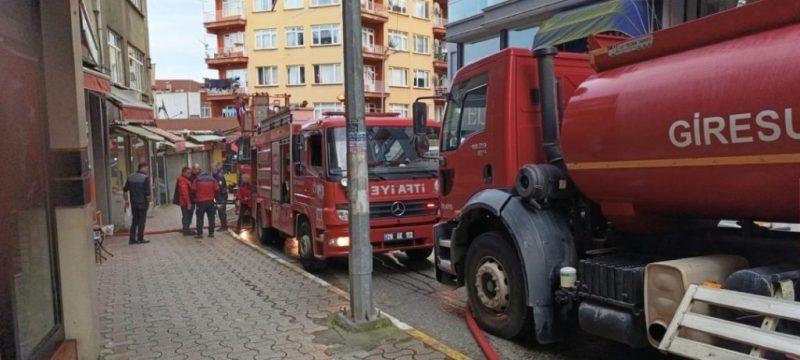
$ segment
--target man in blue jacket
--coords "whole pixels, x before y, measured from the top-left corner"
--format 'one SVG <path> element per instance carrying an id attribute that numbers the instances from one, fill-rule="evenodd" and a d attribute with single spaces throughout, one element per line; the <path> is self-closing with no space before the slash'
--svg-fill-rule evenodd
<path id="1" fill-rule="evenodd" d="M 224 172 L 220 164 L 216 164 L 211 167 L 211 171 L 219 186 L 219 190 L 216 195 L 215 198 L 218 214 L 221 225 L 220 231 L 226 231 L 228 229 L 226 208 L 228 195 L 228 191 L 225 177 L 224 176 Z"/>
<path id="2" fill-rule="evenodd" d="M 151 189 L 149 175 L 149 165 L 146 163 L 140 163 L 137 168 L 137 172 L 129 175 L 123 189 L 126 208 L 131 207 L 132 221 L 129 232 L 129 244 L 143 244 L 151 242 L 144 239 L 144 235 L 147 212 L 151 198 Z"/>

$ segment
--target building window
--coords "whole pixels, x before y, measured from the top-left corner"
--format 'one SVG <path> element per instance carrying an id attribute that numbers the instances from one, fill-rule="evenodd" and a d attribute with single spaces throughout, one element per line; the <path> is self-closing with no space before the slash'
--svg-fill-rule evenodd
<path id="1" fill-rule="evenodd" d="M 262 66 L 258 67 L 257 66 L 258 84 L 260 86 L 269 86 L 278 85 L 278 70 L 277 66 Z"/>
<path id="2" fill-rule="evenodd" d="M 443 120 L 445 112 L 445 107 L 440 105 L 436 105 L 435 107 L 434 114 L 434 120 L 438 122 L 440 122 Z"/>
<path id="3" fill-rule="evenodd" d="M 394 12 L 404 14 L 406 14 L 407 10 L 407 1 L 405 0 L 389 0 L 389 6 L 388 10 Z"/>
<path id="4" fill-rule="evenodd" d="M 508 47 L 516 47 L 530 49 L 533 45 L 535 37 L 540 27 L 531 27 L 527 28 L 508 30 Z"/>
<path id="5" fill-rule="evenodd" d="M 302 65 L 291 65 L 287 66 L 288 76 L 288 85 L 305 85 L 305 67 Z"/>
<path id="6" fill-rule="evenodd" d="M 201 106 L 201 115 L 200 113 L 201 118 L 210 118 L 211 116 L 211 107 L 209 103 L 202 103 Z"/>
<path id="7" fill-rule="evenodd" d="M 274 0 L 253 0 L 253 11 L 256 12 L 269 11 L 273 11 L 274 9 Z"/>
<path id="8" fill-rule="evenodd" d="M 225 79 L 234 79 L 238 80 L 238 84 L 241 89 L 246 89 L 248 85 L 247 80 L 247 69 L 230 69 L 225 71 Z"/>
<path id="9" fill-rule="evenodd" d="M 408 87 L 408 69 L 404 68 L 396 68 L 392 67 L 389 68 L 390 82 L 390 86 Z"/>
<path id="10" fill-rule="evenodd" d="M 320 119 L 324 117 L 323 113 L 330 112 L 340 112 L 344 111 L 344 104 L 337 102 L 332 102 L 330 103 L 314 103 L 315 119 Z"/>
<path id="11" fill-rule="evenodd" d="M 390 104 L 389 107 L 389 112 L 393 113 L 397 113 L 400 114 L 400 117 L 408 117 L 409 113 L 408 106 L 407 104 Z"/>
<path id="12" fill-rule="evenodd" d="M 408 33 L 395 30 L 389 30 L 389 36 L 388 34 L 389 44 L 389 48 L 400 51 L 407 51 L 408 49 L 407 43 Z"/>
<path id="13" fill-rule="evenodd" d="M 500 50 L 500 42 L 499 35 L 491 38 L 484 40 L 466 44 L 464 46 L 463 62 L 462 66 L 465 66 L 491 54 L 495 53 Z"/>
<path id="14" fill-rule="evenodd" d="M 340 44 L 341 39 L 340 32 L 340 26 L 337 24 L 329 24 L 325 25 L 316 25 L 312 26 L 312 45 L 333 45 Z"/>
<path id="15" fill-rule="evenodd" d="M 340 2 L 340 0 L 312 0 L 311 2 L 311 6 L 321 6 L 338 5 Z"/>
<path id="16" fill-rule="evenodd" d="M 428 54 L 429 52 L 429 39 L 427 36 L 419 35 L 414 35 L 414 52 L 422 54 Z"/>
<path id="17" fill-rule="evenodd" d="M 419 88 L 430 88 L 430 72 L 422 70 L 414 70 L 414 87 Z"/>
<path id="18" fill-rule="evenodd" d="M 277 29 L 262 29 L 260 30 L 255 30 L 255 49 L 277 49 Z"/>
<path id="19" fill-rule="evenodd" d="M 140 51 L 132 46 L 128 45 L 129 67 L 129 87 L 136 90 L 143 92 L 145 88 L 145 80 L 144 76 L 145 72 L 144 66 L 145 60 L 144 54 Z"/>
<path id="20" fill-rule="evenodd" d="M 124 84 L 124 66 L 123 61 L 122 40 L 119 35 L 110 30 L 108 31 L 109 61 L 111 76 L 111 81 L 117 84 Z"/>
<path id="21" fill-rule="evenodd" d="M 370 51 L 375 51 L 375 33 L 374 29 L 366 27 L 362 27 L 362 47 Z"/>
<path id="22" fill-rule="evenodd" d="M 341 84 L 341 64 L 319 64 L 314 66 L 314 84 Z"/>
<path id="23" fill-rule="evenodd" d="M 298 9 L 303 8 L 304 4 L 304 0 L 285 0 L 284 3 L 284 9 Z"/>
<path id="24" fill-rule="evenodd" d="M 286 30 L 286 47 L 300 47 L 304 46 L 304 27 L 287 27 Z"/>
<path id="25" fill-rule="evenodd" d="M 414 0 L 414 16 L 416 17 L 428 19 L 429 17 L 429 11 L 428 4 L 426 0 Z"/>

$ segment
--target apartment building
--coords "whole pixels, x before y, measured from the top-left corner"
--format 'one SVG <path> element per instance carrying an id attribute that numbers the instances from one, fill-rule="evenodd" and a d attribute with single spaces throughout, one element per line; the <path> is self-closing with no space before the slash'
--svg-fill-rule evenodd
<path id="1" fill-rule="evenodd" d="M 341 0 L 215 0 L 213 11 L 207 13 L 205 25 L 208 32 L 217 35 L 217 50 L 209 54 L 207 61 L 209 68 L 218 70 L 220 79 L 238 78 L 238 85 L 249 93 L 290 94 L 292 104 L 313 106 L 317 118 L 327 111 L 342 111 L 344 104 L 338 100 L 344 95 L 343 48 L 343 32 Z M 416 98 L 443 92 L 447 85 L 447 61 L 444 41 L 447 10 L 446 0 L 361 0 L 361 8 L 366 110 L 370 112 L 397 112 L 404 116 L 410 116 L 412 105 Z M 213 112 L 230 105 L 235 92 L 209 97 Z M 432 118 L 441 119 L 444 103 L 430 105 Z"/>

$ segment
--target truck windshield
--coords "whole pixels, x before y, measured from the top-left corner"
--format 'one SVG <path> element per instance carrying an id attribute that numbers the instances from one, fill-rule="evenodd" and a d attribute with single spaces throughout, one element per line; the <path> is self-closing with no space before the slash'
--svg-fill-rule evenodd
<path id="1" fill-rule="evenodd" d="M 382 179 L 388 178 L 429 177 L 435 177 L 437 169 L 438 143 L 439 128 L 428 128 L 428 136 L 430 147 L 430 151 L 422 157 L 418 157 L 413 141 L 414 135 L 412 127 L 390 127 L 375 126 L 367 128 L 367 158 L 370 177 Z M 331 176 L 338 177 L 346 175 L 347 161 L 346 128 L 334 128 L 328 130 L 328 167 Z"/>

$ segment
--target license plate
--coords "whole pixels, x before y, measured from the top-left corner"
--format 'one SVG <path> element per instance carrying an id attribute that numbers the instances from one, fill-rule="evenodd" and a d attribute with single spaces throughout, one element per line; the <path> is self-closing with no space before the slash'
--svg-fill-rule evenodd
<path id="1" fill-rule="evenodd" d="M 415 239 L 415 233 L 412 231 L 407 231 L 405 232 L 398 232 L 384 233 L 383 237 L 385 242 L 411 240 Z"/>

